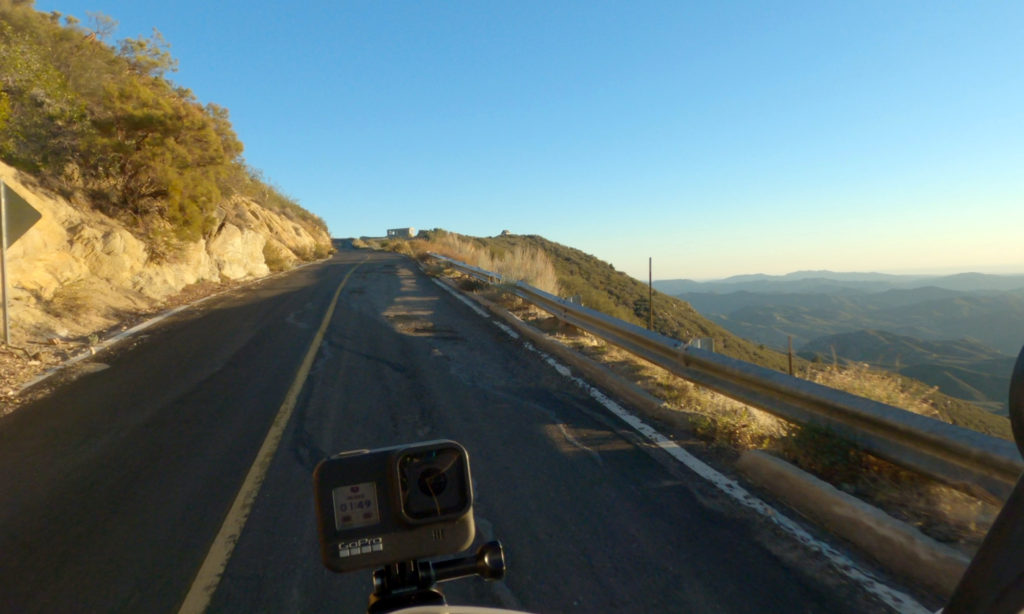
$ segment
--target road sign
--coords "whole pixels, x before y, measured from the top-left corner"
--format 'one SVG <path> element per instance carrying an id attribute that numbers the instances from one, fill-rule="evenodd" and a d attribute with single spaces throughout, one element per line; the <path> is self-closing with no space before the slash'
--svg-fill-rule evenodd
<path id="1" fill-rule="evenodd" d="M 3 186 L 6 209 L 6 219 L 0 220 L 0 224 L 6 228 L 7 245 L 13 244 L 30 228 L 41 218 L 41 213 L 35 209 L 23 198 L 8 186 L 0 182 Z"/>
<path id="2" fill-rule="evenodd" d="M 41 214 L 30 205 L 19 195 L 0 181 L 0 291 L 2 291 L 3 331 L 3 341 L 5 346 L 10 344 L 8 297 L 6 266 L 6 256 L 7 246 L 14 243 L 18 239 L 41 218 Z"/>

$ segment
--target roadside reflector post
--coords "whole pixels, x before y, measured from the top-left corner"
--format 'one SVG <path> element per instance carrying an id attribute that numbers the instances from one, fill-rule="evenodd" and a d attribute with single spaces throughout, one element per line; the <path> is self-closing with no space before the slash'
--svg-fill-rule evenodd
<path id="1" fill-rule="evenodd" d="M 0 180 L 0 287 L 2 287 L 3 323 L 3 333 L 4 347 L 9 346 L 10 342 L 9 326 L 7 272 L 6 260 L 7 244 L 7 217 L 6 186 L 2 180 Z"/>

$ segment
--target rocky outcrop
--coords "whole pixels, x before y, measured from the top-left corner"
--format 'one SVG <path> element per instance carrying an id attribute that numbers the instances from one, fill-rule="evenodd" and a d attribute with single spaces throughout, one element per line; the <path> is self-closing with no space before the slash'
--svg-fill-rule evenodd
<path id="1" fill-rule="evenodd" d="M 13 342 L 20 337 L 58 337 L 81 335 L 113 325 L 127 311 L 157 308 L 161 302 L 188 286 L 204 281 L 221 282 L 266 276 L 272 268 L 279 270 L 330 251 L 330 238 L 322 229 L 303 224 L 245 199 L 234 198 L 222 204 L 217 213 L 220 224 L 208 238 L 181 246 L 171 254 L 157 258 L 146 244 L 113 219 L 92 210 L 80 208 L 41 189 L 29 178 L 0 162 L 0 178 L 42 214 L 42 218 L 8 249 L 8 290 Z"/>

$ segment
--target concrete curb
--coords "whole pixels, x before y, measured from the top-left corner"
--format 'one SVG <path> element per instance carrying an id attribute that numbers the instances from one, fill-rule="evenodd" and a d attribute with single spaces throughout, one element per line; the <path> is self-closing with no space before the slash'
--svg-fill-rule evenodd
<path id="1" fill-rule="evenodd" d="M 806 517 L 835 535 L 845 539 L 895 573 L 910 578 L 946 598 L 950 596 L 970 561 L 964 554 L 927 537 L 911 526 L 893 518 L 876 508 L 763 451 L 754 450 L 743 453 L 735 466 L 752 483 L 764 488 Z"/>

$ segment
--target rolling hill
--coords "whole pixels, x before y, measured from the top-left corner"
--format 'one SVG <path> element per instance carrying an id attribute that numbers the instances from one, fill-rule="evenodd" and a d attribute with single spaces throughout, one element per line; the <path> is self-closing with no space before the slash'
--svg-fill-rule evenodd
<path id="1" fill-rule="evenodd" d="M 781 276 L 745 276 L 704 283 L 676 280 L 654 284 L 663 287 L 687 287 L 692 289 L 678 295 L 705 316 L 738 335 L 779 349 L 786 347 L 789 336 L 804 357 L 820 356 L 830 361 L 833 354 L 848 361 L 863 362 L 909 376 L 940 388 L 944 393 L 979 404 L 992 411 L 1005 412 L 1008 380 L 1014 359 L 1024 343 L 1024 276 L 1001 276 L 970 273 L 943 277 L 898 276 L 871 274 L 839 274 L 814 271 Z"/>
<path id="2" fill-rule="evenodd" d="M 847 361 L 862 362 L 887 369 L 939 388 L 945 394 L 972 402 L 994 413 L 1005 415 L 1007 410 L 1006 400 L 1015 358 L 1002 354 L 983 344 L 971 340 L 927 341 L 877 330 L 863 330 L 817 338 L 801 347 L 799 354 L 806 359 L 831 361 L 833 354 Z"/>
<path id="3" fill-rule="evenodd" d="M 546 254 L 554 266 L 562 296 L 577 296 L 585 306 L 641 326 L 646 326 L 648 317 L 648 286 L 624 273 L 617 271 L 609 264 L 579 250 L 553 242 L 536 235 L 505 235 L 486 238 L 466 237 L 493 254 L 499 256 L 517 249 L 536 249 Z M 740 337 L 701 315 L 686 302 L 656 291 L 654 295 L 654 330 L 669 337 L 685 341 L 697 338 L 713 337 L 717 351 L 736 358 L 778 370 L 788 369 L 787 356 Z M 434 234 L 446 231 L 427 231 L 422 235 L 429 240 Z"/>
<path id="4" fill-rule="evenodd" d="M 1001 292 L 1024 289 L 1024 275 L 996 275 L 976 273 L 966 273 L 944 276 L 898 275 L 875 273 L 852 273 L 825 271 L 800 271 L 779 276 L 759 274 L 735 276 L 719 280 L 699 281 L 686 279 L 656 280 L 653 285 L 659 290 L 672 295 L 695 292 L 723 294 L 744 291 L 763 293 L 787 293 L 830 292 L 839 289 L 855 290 L 862 292 L 879 292 L 895 289 L 914 289 L 927 286 L 962 292 L 992 291 Z"/>

